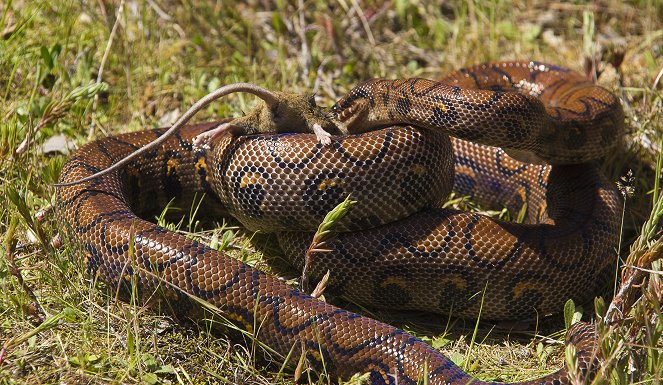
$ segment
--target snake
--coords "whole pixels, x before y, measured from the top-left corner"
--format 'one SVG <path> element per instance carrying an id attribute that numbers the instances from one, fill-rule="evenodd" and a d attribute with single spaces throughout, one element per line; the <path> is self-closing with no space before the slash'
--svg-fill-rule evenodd
<path id="1" fill-rule="evenodd" d="M 331 145 L 320 144 L 312 134 L 286 133 L 223 137 L 206 147 L 194 146 L 195 137 L 228 121 L 187 125 L 159 146 L 133 159 L 126 167 L 80 184 L 57 187 L 55 207 L 79 259 L 90 273 L 124 296 L 137 294 L 142 301 L 184 318 L 199 319 L 206 313 L 201 300 L 211 304 L 225 317 L 284 357 L 304 356 L 312 369 L 327 372 L 331 378 L 347 378 L 357 373 L 367 373 L 370 384 L 484 384 L 459 368 L 451 360 L 416 337 L 393 326 L 326 303 L 224 253 L 145 219 L 168 204 L 187 208 L 204 193 L 201 210 L 210 216 L 230 214 L 249 230 L 276 232 L 279 244 L 294 266 L 302 266 L 314 231 L 329 210 L 349 196 L 358 203 L 333 227 L 338 233 L 325 244 L 326 251 L 312 254 L 310 276 L 317 278 L 329 270 L 329 289 L 352 301 L 375 308 L 414 310 L 493 320 L 533 318 L 560 311 L 567 298 L 583 304 L 600 292 L 614 267 L 614 255 L 619 239 L 619 194 L 594 161 L 613 149 L 623 130 L 623 113 L 617 97 L 567 68 L 533 61 L 489 63 L 458 70 L 436 81 L 421 79 L 374 79 L 362 83 L 342 97 L 330 110 L 357 133 L 332 137 Z M 60 183 L 75 181 L 103 170 L 161 135 L 165 129 L 152 129 L 100 138 L 79 148 L 62 167 Z M 578 374 L 594 377 L 598 360 L 595 325 L 579 321 L 567 329 L 566 342 L 575 347 Z M 524 220 L 524 224 L 446 207 L 442 204 L 450 190 L 487 208 L 505 209 Z M 526 384 L 567 384 L 573 374 L 564 368 Z M 543 161 L 554 164 L 534 164 L 514 159 L 508 153 Z"/>

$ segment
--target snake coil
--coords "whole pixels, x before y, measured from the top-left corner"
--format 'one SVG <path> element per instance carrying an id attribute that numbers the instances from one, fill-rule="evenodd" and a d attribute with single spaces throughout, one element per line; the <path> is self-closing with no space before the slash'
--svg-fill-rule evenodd
<path id="1" fill-rule="evenodd" d="M 557 311 L 569 297 L 584 303 L 599 290 L 611 268 L 612 254 L 618 240 L 618 193 L 588 160 L 605 155 L 621 134 L 623 114 L 617 98 L 567 69 L 535 62 L 505 62 L 463 69 L 435 83 L 418 79 L 393 81 L 373 80 L 356 87 L 336 104 L 333 112 L 350 127 L 374 127 L 397 123 L 419 127 L 394 127 L 334 139 L 331 145 L 323 146 L 310 134 L 278 134 L 219 139 L 209 150 L 193 146 L 194 138 L 219 123 L 186 126 L 157 149 L 133 159 L 126 168 L 77 185 L 58 187 L 56 207 L 89 270 L 111 286 L 127 292 L 132 276 L 144 301 L 160 301 L 176 314 L 196 319 L 202 313 L 194 295 L 218 307 L 224 315 L 285 356 L 292 350 L 305 353 L 311 365 L 342 377 L 369 371 L 372 384 L 416 384 L 426 377 L 430 384 L 481 384 L 417 338 L 393 327 L 319 301 L 280 281 L 200 243 L 141 219 L 174 197 L 178 206 L 189 205 L 195 194 L 207 193 L 210 212 L 227 210 L 250 229 L 278 231 L 282 247 L 298 265 L 313 231 L 326 212 L 349 194 L 359 202 L 341 224 L 346 231 L 328 245 L 333 251 L 315 259 L 312 275 L 332 270 L 330 286 L 346 297 L 375 307 L 416 309 L 474 317 L 480 312 L 476 294 L 486 286 L 482 318 L 493 320 L 532 317 Z M 81 147 L 63 167 L 60 181 L 66 183 L 94 174 L 158 137 L 164 130 L 150 130 L 104 138 Z M 454 210 L 435 208 L 452 184 L 454 191 L 487 205 L 506 207 L 513 213 L 526 209 L 526 225 Z M 568 330 L 567 341 L 575 345 L 580 373 L 591 376 L 596 359 L 594 326 L 579 322 Z M 504 145 L 519 154 L 526 151 L 557 166 L 532 165 L 510 158 L 501 150 L 458 139 L 449 140 L 447 133 L 486 144 Z M 570 380 L 564 368 L 530 384 L 564 384 Z M 130 259 L 130 243 L 136 248 Z"/>

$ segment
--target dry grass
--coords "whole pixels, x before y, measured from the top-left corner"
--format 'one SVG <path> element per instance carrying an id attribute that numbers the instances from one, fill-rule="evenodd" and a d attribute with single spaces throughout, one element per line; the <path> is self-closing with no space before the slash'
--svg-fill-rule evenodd
<path id="1" fill-rule="evenodd" d="M 653 204 L 658 188 L 657 161 L 663 138 L 661 69 L 663 65 L 663 5 L 656 1 L 622 2 L 609 0 L 593 4 L 532 2 L 521 3 L 466 1 L 439 5 L 429 2 L 341 0 L 329 3 L 317 0 L 248 2 L 143 0 L 109 1 L 4 1 L 0 6 L 0 178 L 3 185 L 0 210 L 0 342 L 7 347 L 0 369 L 0 384 L 85 383 L 292 383 L 292 370 L 264 360 L 254 341 L 234 341 L 208 332 L 206 326 L 192 327 L 138 306 L 117 301 L 98 284 L 92 284 L 67 249 L 53 249 L 48 242 L 60 226 L 50 216 L 36 221 L 37 212 L 53 203 L 53 190 L 46 185 L 55 181 L 65 155 L 42 152 L 44 142 L 63 134 L 79 145 L 97 137 L 172 123 L 177 115 L 209 91 L 225 83 L 251 81 L 269 88 L 314 92 L 326 106 L 359 81 L 372 77 L 436 76 L 468 64 L 501 59 L 533 59 L 562 64 L 588 74 L 600 74 L 598 81 L 622 97 L 630 130 L 622 149 L 604 161 L 604 172 L 615 182 L 632 169 L 634 193 L 626 200 L 620 259 L 625 266 L 636 264 L 647 269 L 629 289 L 634 305 L 610 314 L 622 320 L 602 327 L 603 349 L 608 358 L 604 373 L 612 383 L 660 383 L 663 376 L 661 302 L 660 226 L 658 222 L 663 203 Z M 446 320 L 399 321 L 387 314 L 374 314 L 414 330 L 481 379 L 507 381 L 535 378 L 562 365 L 564 354 L 561 345 L 524 334 L 507 334 L 482 325 L 470 353 L 469 345 L 475 323 L 454 320 L 445 334 Z M 200 121 L 239 113 L 253 102 L 240 95 L 210 106 L 196 117 Z M 260 254 L 245 248 L 236 254 L 255 264 L 261 264 Z M 72 91 L 100 78 L 108 87 Z M 244 239 L 228 233 L 232 245 L 244 245 Z M 554 319 L 546 330 L 561 330 L 561 323 Z M 24 152 L 15 153 L 28 136 Z"/>

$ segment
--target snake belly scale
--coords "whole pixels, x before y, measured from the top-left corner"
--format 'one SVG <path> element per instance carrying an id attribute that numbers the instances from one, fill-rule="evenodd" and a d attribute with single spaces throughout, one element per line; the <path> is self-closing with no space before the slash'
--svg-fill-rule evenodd
<path id="1" fill-rule="evenodd" d="M 77 185 L 57 188 L 57 209 L 89 270 L 120 292 L 128 292 L 130 278 L 136 280 L 140 295 L 147 303 L 160 302 L 178 316 L 197 318 L 202 314 L 194 295 L 218 307 L 224 315 L 283 355 L 305 352 L 310 364 L 341 377 L 369 371 L 372 384 L 415 384 L 427 377 L 430 384 L 480 384 L 442 355 L 413 336 L 384 323 L 326 304 L 226 255 L 140 218 L 174 197 L 178 206 L 189 205 L 195 194 L 206 193 L 209 210 L 228 211 L 249 228 L 282 231 L 278 239 L 295 264 L 301 264 L 301 254 L 326 210 L 349 194 L 359 202 L 340 226 L 348 231 L 329 243 L 333 251 L 316 260 L 312 274 L 332 270 L 331 286 L 344 295 L 368 305 L 445 312 L 474 317 L 478 314 L 477 302 L 471 299 L 488 284 L 482 318 L 498 320 L 559 311 L 568 297 L 581 302 L 590 300 L 605 280 L 618 239 L 618 194 L 593 164 L 549 166 L 532 165 L 509 158 L 502 150 L 456 139 L 451 141 L 429 122 L 412 121 L 412 112 L 426 104 L 403 88 L 362 88 L 360 97 L 351 91 L 350 98 L 398 104 L 406 95 L 410 107 L 388 112 L 390 119 L 425 128 L 399 127 L 335 138 L 331 146 L 321 146 L 312 135 L 264 135 L 221 139 L 208 150 L 193 146 L 193 139 L 218 123 L 187 126 L 156 150 L 142 155 L 123 170 Z M 597 118 L 603 141 L 620 136 L 622 109 L 578 75 L 555 66 L 515 62 L 473 67 L 450 75 L 441 82 L 454 87 L 491 88 L 501 96 L 509 87 L 538 96 L 557 109 L 572 131 L 591 138 L 592 117 Z M 162 130 L 149 130 L 101 139 L 83 146 L 62 168 L 61 182 L 77 180 L 105 168 L 161 134 Z M 518 210 L 527 203 L 527 224 L 518 224 L 449 209 L 425 209 L 436 205 L 452 183 L 456 192 L 473 196 L 480 203 Z M 589 373 L 596 360 L 594 326 L 578 322 L 567 332 L 567 341 L 575 345 L 581 372 Z M 462 114 L 499 106 L 491 118 L 498 124 L 520 111 L 500 103 L 475 102 L 457 92 L 462 103 L 448 104 Z M 542 149 L 541 158 L 552 159 L 550 148 L 564 145 L 559 136 L 527 133 L 550 145 L 513 146 L 522 149 Z M 529 384 L 567 384 L 566 368 Z M 561 164 L 578 158 L 580 152 L 561 150 Z M 340 117 L 353 116 L 342 108 L 353 105 L 346 97 L 337 103 Z M 583 96 L 599 100 L 582 110 Z M 596 152 L 597 139 L 588 139 L 589 152 Z M 455 164 L 455 177 L 445 166 Z M 131 257 L 130 242 L 136 247 Z"/>

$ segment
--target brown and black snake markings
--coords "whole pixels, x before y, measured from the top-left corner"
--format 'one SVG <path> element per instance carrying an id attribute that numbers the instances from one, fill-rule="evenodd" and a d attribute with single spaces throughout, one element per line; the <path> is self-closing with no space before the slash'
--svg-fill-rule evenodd
<path id="1" fill-rule="evenodd" d="M 358 203 L 339 226 L 346 231 L 328 243 L 332 251 L 315 260 L 311 273 L 315 278 L 330 269 L 330 287 L 348 298 L 373 307 L 412 309 L 470 317 L 479 315 L 478 292 L 486 289 L 481 319 L 497 320 L 520 319 L 561 311 L 564 301 L 589 302 L 605 282 L 618 240 L 618 193 L 589 161 L 607 152 L 622 133 L 623 115 L 619 102 L 612 94 L 564 68 L 533 62 L 507 62 L 474 67 L 453 73 L 438 83 L 422 80 L 368 81 L 346 95 L 332 110 L 351 133 L 393 124 L 412 124 L 423 128 L 397 126 L 333 139 L 330 145 L 322 145 L 312 134 L 267 134 L 216 139 L 208 150 L 193 145 L 194 137 L 219 125 L 215 123 L 188 126 L 153 150 L 134 158 L 127 167 L 80 184 L 57 188 L 57 209 L 88 268 L 110 286 L 128 294 L 130 281 L 136 281 L 143 302 L 158 303 L 180 317 L 199 318 L 202 310 L 193 296 L 209 301 L 227 317 L 285 356 L 294 347 L 296 355 L 304 352 L 313 367 L 326 369 L 333 376 L 348 377 L 357 372 L 369 372 L 372 384 L 417 384 L 427 376 L 429 384 L 480 384 L 424 342 L 387 324 L 326 304 L 205 245 L 141 219 L 176 197 L 175 205 L 188 207 L 196 194 L 206 193 L 209 211 L 228 211 L 251 230 L 278 231 L 279 242 L 295 265 L 301 265 L 303 252 L 326 211 L 350 194 Z M 102 170 L 157 137 L 163 131 L 151 130 L 101 139 L 83 146 L 63 167 L 60 182 L 74 181 Z M 515 213 L 526 203 L 526 224 L 511 223 L 473 213 L 435 208 L 452 186 L 454 191 L 488 207 L 506 207 Z M 576 346 L 580 372 L 591 376 L 596 359 L 594 326 L 578 322 L 567 332 L 567 341 Z M 547 166 L 522 163 L 493 147 L 446 137 L 451 133 L 510 148 L 520 155 L 534 149 L 536 157 L 559 165 Z M 566 368 L 529 384 L 568 384 Z M 133 241 L 135 253 L 128 252 Z"/>

